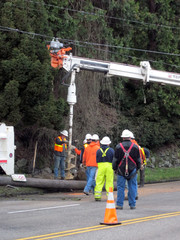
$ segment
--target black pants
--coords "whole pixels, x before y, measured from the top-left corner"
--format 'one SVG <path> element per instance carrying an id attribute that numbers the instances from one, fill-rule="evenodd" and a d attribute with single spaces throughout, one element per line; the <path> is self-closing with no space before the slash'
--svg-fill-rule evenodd
<path id="1" fill-rule="evenodd" d="M 140 170 L 140 187 L 143 187 L 144 186 L 145 174 L 145 166 L 143 170 Z"/>

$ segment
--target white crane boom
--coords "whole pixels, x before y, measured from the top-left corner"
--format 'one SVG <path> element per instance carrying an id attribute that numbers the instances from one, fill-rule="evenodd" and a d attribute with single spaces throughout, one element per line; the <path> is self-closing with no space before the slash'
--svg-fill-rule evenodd
<path id="1" fill-rule="evenodd" d="M 63 67 L 68 72 L 74 69 L 78 70 L 89 70 L 95 72 L 102 72 L 106 74 L 106 76 L 119 76 L 134 79 L 141 80 L 145 83 L 150 82 L 154 82 L 173 85 L 178 86 L 180 86 L 180 74 L 163 71 L 155 70 L 151 69 L 150 65 L 148 61 L 144 61 L 140 62 L 140 67 L 126 64 L 110 62 L 105 61 L 101 60 L 96 60 L 79 57 L 74 56 L 70 55 L 64 55 L 62 68 Z"/>

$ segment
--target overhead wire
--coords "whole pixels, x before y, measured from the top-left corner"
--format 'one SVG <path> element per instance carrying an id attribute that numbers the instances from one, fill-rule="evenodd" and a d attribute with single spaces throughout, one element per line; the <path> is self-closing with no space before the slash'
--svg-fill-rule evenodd
<path id="1" fill-rule="evenodd" d="M 156 51 L 141 49 L 133 48 L 129 47 L 125 47 L 119 46 L 109 44 L 93 43 L 94 42 L 81 41 L 68 39 L 58 38 L 59 37 L 55 38 L 63 42 L 64 41 L 66 41 L 72 43 L 81 43 L 89 45 L 107 47 L 121 49 L 131 50 L 136 51 L 148 53 L 160 54 L 163 55 L 176 56 L 180 56 L 180 54 L 171 53 L 165 52 Z M 42 34 L 35 33 L 33 32 L 29 32 L 21 30 L 8 27 L 2 26 L 0 26 L 1 29 L 4 30 L 9 30 L 21 33 L 34 35 L 35 36 L 39 36 L 43 37 L 50 38 L 52 39 L 53 37 Z"/>
<path id="2" fill-rule="evenodd" d="M 112 51 L 106 49 L 106 50 L 101 49 L 92 47 L 93 46 L 101 46 L 119 48 L 123 48 L 125 47 L 121 47 L 112 45 L 104 44 L 100 44 L 88 42 L 79 41 L 67 39 L 56 38 L 59 39 L 61 41 L 66 43 L 67 44 L 72 45 L 70 44 L 77 46 L 87 48 L 87 45 L 82 45 L 88 43 L 88 48 L 92 48 L 90 49 L 94 50 L 111 53 L 112 54 L 117 54 L 125 57 L 138 59 L 142 61 L 144 59 L 137 58 L 137 57 L 124 54 L 122 54 Z M 28 34 L 33 36 L 34 37 L 36 36 L 45 38 L 46 39 L 51 39 L 54 37 L 42 34 L 35 33 L 33 32 L 29 32 L 21 30 L 8 27 L 0 26 L 0 31 L 10 31 L 17 32 L 23 34 Z M 180 68 L 180 66 L 169 64 L 163 62 L 164 65 L 170 66 L 178 68 Z M 159 61 L 149 60 L 147 61 L 156 63 Z M 142 50 L 145 52 L 147 52 L 147 50 Z M 170 54 L 173 55 L 174 57 L 174 54 Z M 178 56 L 177 53 L 176 55 Z"/>
<path id="3" fill-rule="evenodd" d="M 62 7 L 60 7 L 52 4 L 48 4 L 41 2 L 29 0 L 23 0 L 25 1 L 34 3 L 39 4 L 41 4 L 45 6 L 57 8 L 63 10 L 72 11 L 70 12 L 75 12 L 79 13 L 83 15 L 89 15 L 103 17 L 111 19 L 113 19 L 125 22 L 125 23 L 130 22 L 137 24 L 139 24 L 149 26 L 149 25 L 162 28 L 168 28 L 180 30 L 180 27 L 170 26 L 162 24 L 157 23 L 157 24 L 145 22 L 134 20 L 129 19 L 125 18 L 122 18 L 110 16 L 98 13 L 96 13 L 85 11 L 68 8 Z"/>

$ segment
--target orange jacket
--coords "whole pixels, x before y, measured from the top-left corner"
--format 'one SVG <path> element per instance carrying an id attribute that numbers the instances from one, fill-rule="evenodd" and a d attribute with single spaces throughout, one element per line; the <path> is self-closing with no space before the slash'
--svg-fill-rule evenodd
<path id="1" fill-rule="evenodd" d="M 77 155 L 80 155 L 81 154 L 81 150 L 80 150 L 77 148 L 74 149 Z"/>
<path id="2" fill-rule="evenodd" d="M 98 166 L 96 160 L 96 153 L 99 148 L 100 148 L 97 144 L 96 142 L 92 142 L 85 148 L 83 156 L 83 165 L 94 167 L 97 167 Z"/>

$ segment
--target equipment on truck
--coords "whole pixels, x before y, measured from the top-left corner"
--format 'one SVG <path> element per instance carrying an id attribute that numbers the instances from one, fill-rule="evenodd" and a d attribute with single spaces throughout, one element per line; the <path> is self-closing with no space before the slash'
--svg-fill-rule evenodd
<path id="1" fill-rule="evenodd" d="M 6 126 L 6 124 L 4 123 L 0 123 L 0 165 L 6 174 L 6 175 L 10 175 L 14 174 L 14 151 L 16 148 L 16 146 L 14 144 L 14 127 L 12 126 Z"/>
<path id="2" fill-rule="evenodd" d="M 137 80 L 141 80 L 145 84 L 149 82 L 152 82 L 177 86 L 180 86 L 180 73 L 175 73 L 169 72 L 156 70 L 152 69 L 148 61 L 141 61 L 139 66 L 135 66 L 126 64 L 110 62 L 101 60 L 90 59 L 81 57 L 74 56 L 70 53 L 68 56 L 66 53 L 73 49 L 69 47 L 64 49 L 62 42 L 61 44 L 58 39 L 53 39 L 48 47 L 50 52 L 51 60 L 51 66 L 54 68 L 64 68 L 68 72 L 64 78 L 66 78 L 71 74 L 71 80 L 68 86 L 68 92 L 67 101 L 70 105 L 69 126 L 69 135 L 68 158 L 68 166 L 70 166 L 70 161 L 72 137 L 73 115 L 73 105 L 77 102 L 76 95 L 75 75 L 81 70 L 87 70 L 95 72 L 99 72 L 104 73 L 106 77 L 119 76 Z"/>

